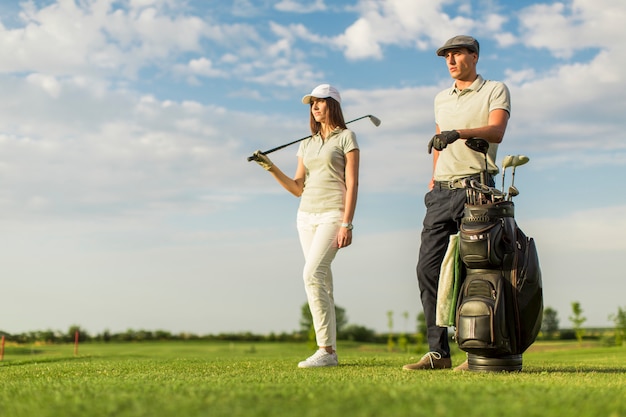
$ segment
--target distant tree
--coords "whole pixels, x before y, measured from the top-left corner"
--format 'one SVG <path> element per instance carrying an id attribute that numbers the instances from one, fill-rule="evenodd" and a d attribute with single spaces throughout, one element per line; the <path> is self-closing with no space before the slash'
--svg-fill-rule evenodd
<path id="1" fill-rule="evenodd" d="M 301 306 L 300 326 L 300 331 L 304 334 L 308 334 L 309 330 L 313 325 L 312 316 L 309 307 L 308 303 L 306 303 Z"/>
<path id="2" fill-rule="evenodd" d="M 376 333 L 374 330 L 367 328 L 363 326 L 357 325 L 351 324 L 353 325 L 347 325 L 343 330 L 341 334 L 341 338 L 347 340 L 359 342 L 375 342 L 376 338 Z"/>
<path id="3" fill-rule="evenodd" d="M 50 330 L 44 330 L 46 331 L 42 331 L 32 332 L 32 337 L 33 341 L 36 341 L 46 343 L 55 343 L 56 341 L 56 335 L 54 331 Z"/>
<path id="4" fill-rule="evenodd" d="M 139 330 L 134 333 L 134 334 L 135 341 L 149 341 L 154 339 L 154 336 L 152 331 L 144 330 Z"/>
<path id="5" fill-rule="evenodd" d="M 132 329 L 128 329 L 124 332 L 118 334 L 118 336 L 119 340 L 124 341 L 130 342 L 135 340 L 135 337 L 136 331 Z"/>
<path id="6" fill-rule="evenodd" d="M 388 322 L 388 327 L 389 331 L 388 335 L 387 346 L 389 351 L 393 351 L 395 344 L 393 336 L 393 311 L 389 311 L 387 312 Z"/>
<path id="7" fill-rule="evenodd" d="M 307 343 L 309 347 L 309 348 L 313 350 L 318 349 L 318 346 L 316 338 L 316 333 L 313 324 L 310 325 L 307 335 Z"/>
<path id="8" fill-rule="evenodd" d="M 416 335 L 416 347 L 418 352 L 421 351 L 422 345 L 426 339 L 427 326 L 426 325 L 425 315 L 423 312 L 419 312 L 416 319 L 417 324 Z"/>
<path id="9" fill-rule="evenodd" d="M 339 306 L 335 306 L 335 311 L 336 321 L 337 331 L 338 333 L 342 332 L 345 327 L 348 323 L 348 317 L 345 309 Z"/>
<path id="10" fill-rule="evenodd" d="M 559 329 L 559 321 L 558 316 L 556 310 L 550 307 L 546 307 L 543 312 L 543 315 L 541 329 L 546 338 L 550 338 L 554 337 L 557 333 Z"/>
<path id="11" fill-rule="evenodd" d="M 111 340 L 111 332 L 109 329 L 105 329 L 101 336 L 100 335 L 100 339 L 104 342 L 109 343 Z"/>
<path id="12" fill-rule="evenodd" d="M 406 333 L 407 324 L 409 316 L 408 310 L 402 313 L 405 323 L 405 325 L 403 329 L 400 333 L 398 339 L 398 345 L 401 351 L 406 352 L 408 351 L 408 339 Z"/>
<path id="13" fill-rule="evenodd" d="M 618 313 L 609 315 L 609 319 L 613 321 L 615 325 L 615 342 L 617 346 L 622 346 L 623 342 L 626 337 L 626 309 L 623 310 L 621 307 L 618 307 Z"/>
<path id="14" fill-rule="evenodd" d="M 316 346 L 315 341 L 315 333 L 312 316 L 308 303 L 304 303 L 301 307 L 300 330 L 303 335 L 307 337 L 308 341 Z M 335 308 L 337 331 L 338 335 L 341 331 L 342 332 L 347 323 L 347 317 L 346 310 L 341 307 L 336 305 Z"/>
<path id="15" fill-rule="evenodd" d="M 171 332 L 163 330 L 158 330 L 154 332 L 154 337 L 159 340 L 169 340 L 173 339 Z"/>
<path id="16" fill-rule="evenodd" d="M 583 311 L 579 302 L 576 301 L 571 303 L 572 311 L 572 315 L 568 318 L 572 323 L 576 338 L 580 344 L 581 343 L 584 335 L 585 329 L 581 326 L 587 319 L 582 315 Z"/>
<path id="17" fill-rule="evenodd" d="M 83 329 L 79 328 L 81 327 L 77 325 L 73 325 L 68 328 L 67 338 L 66 342 L 74 342 L 74 340 L 76 332 L 78 332 L 79 338 L 79 342 L 83 342 L 88 341 L 90 337 L 87 331 Z"/>
<path id="18" fill-rule="evenodd" d="M 417 317 L 417 332 L 425 337 L 427 332 L 427 327 L 424 312 L 420 312 Z"/>

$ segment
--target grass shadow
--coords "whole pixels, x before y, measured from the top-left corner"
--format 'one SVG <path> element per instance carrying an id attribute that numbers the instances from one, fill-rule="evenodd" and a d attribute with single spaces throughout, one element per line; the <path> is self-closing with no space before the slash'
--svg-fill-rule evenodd
<path id="1" fill-rule="evenodd" d="M 535 374 L 554 373 L 591 373 L 614 374 L 622 374 L 626 373 L 626 368 L 602 368 L 584 367 L 568 366 L 566 367 L 557 367 L 542 369 L 538 369 L 522 370 L 523 373 Z"/>
<path id="2" fill-rule="evenodd" d="M 91 359 L 91 356 L 65 356 L 61 357 L 51 357 L 37 358 L 21 359 L 5 361 L 0 362 L 0 368 L 5 367 L 19 366 L 30 365 L 35 365 L 45 363 L 50 363 L 69 362 L 79 360 L 87 359 Z"/>

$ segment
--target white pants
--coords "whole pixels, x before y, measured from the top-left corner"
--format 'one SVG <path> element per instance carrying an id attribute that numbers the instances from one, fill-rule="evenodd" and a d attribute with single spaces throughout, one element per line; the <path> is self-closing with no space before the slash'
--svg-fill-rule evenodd
<path id="1" fill-rule="evenodd" d="M 305 261 L 303 276 L 309 307 L 311 312 L 318 346 L 331 346 L 336 349 L 336 325 L 335 308 L 333 294 L 333 279 L 331 269 L 331 264 L 338 250 L 337 241 L 337 234 L 343 218 L 343 212 L 337 211 L 322 213 L 309 213 L 299 211 L 297 217 L 297 227 Z"/>

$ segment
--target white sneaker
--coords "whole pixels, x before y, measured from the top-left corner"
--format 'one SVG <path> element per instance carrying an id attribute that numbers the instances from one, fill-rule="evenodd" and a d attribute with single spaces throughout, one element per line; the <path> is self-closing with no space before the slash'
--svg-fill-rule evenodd
<path id="1" fill-rule="evenodd" d="M 334 366 L 338 366 L 338 359 L 336 353 L 329 353 L 324 349 L 318 349 L 316 353 L 311 356 L 304 361 L 299 362 L 298 367 L 301 368 L 326 367 Z"/>

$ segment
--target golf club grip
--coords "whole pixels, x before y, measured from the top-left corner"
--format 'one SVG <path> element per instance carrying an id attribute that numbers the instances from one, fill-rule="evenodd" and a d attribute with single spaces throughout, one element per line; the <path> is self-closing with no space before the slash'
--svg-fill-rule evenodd
<path id="1" fill-rule="evenodd" d="M 265 155 L 273 152 L 277 150 L 281 149 L 286 146 L 288 146 L 289 145 L 285 145 L 279 148 L 274 148 L 270 150 L 261 152 L 262 155 Z M 247 157 L 248 162 L 255 160 L 255 156 L 254 155 Z"/>
<path id="2" fill-rule="evenodd" d="M 260 152 L 264 155 L 271 153 L 284 148 L 291 145 L 312 137 L 312 135 L 311 135 L 304 137 L 291 142 L 268 150 L 266 151 Z M 251 156 L 246 159 L 249 161 L 255 160 L 254 156 Z"/>

